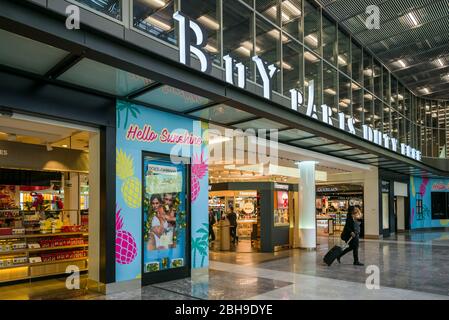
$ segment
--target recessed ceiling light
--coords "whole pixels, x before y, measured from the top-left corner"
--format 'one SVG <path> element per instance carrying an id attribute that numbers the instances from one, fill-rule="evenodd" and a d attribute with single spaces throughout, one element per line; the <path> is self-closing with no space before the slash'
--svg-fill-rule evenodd
<path id="1" fill-rule="evenodd" d="M 282 5 L 286 7 L 287 11 L 288 10 L 296 16 L 300 16 L 301 14 L 301 10 L 293 4 L 288 0 L 282 2 Z"/>
<path id="2" fill-rule="evenodd" d="M 215 47 L 209 44 L 207 44 L 205 48 L 208 51 L 212 53 L 218 53 L 218 49 Z"/>
<path id="3" fill-rule="evenodd" d="M 202 15 L 204 16 L 201 16 L 197 19 L 200 23 L 204 25 L 208 28 L 212 30 L 219 30 L 220 26 L 218 22 L 214 19 L 207 15 Z"/>
<path id="4" fill-rule="evenodd" d="M 400 65 L 403 69 L 404 68 L 407 66 L 403 60 L 402 59 L 397 61 Z"/>
<path id="5" fill-rule="evenodd" d="M 145 19 L 148 23 L 149 23 L 158 28 L 164 31 L 169 31 L 172 27 L 166 23 L 161 21 L 160 20 L 155 18 L 151 16 L 150 16 Z"/>
<path id="6" fill-rule="evenodd" d="M 313 54 L 308 51 L 307 50 L 304 54 L 304 58 L 309 61 L 311 62 L 315 62 L 319 61 L 319 58 Z"/>
<path id="7" fill-rule="evenodd" d="M 414 14 L 415 13 L 409 12 L 407 15 L 407 17 L 411 20 L 414 25 L 414 26 L 418 26 L 419 23 L 418 22 Z"/>
<path id="8" fill-rule="evenodd" d="M 311 34 L 310 34 L 304 38 L 305 42 L 312 46 L 313 47 L 317 47 L 318 45 L 318 40 L 316 36 L 317 35 Z"/>
<path id="9" fill-rule="evenodd" d="M 328 94 L 332 95 L 336 95 L 336 91 L 330 88 L 328 88 L 323 91 L 326 92 Z"/>
<path id="10" fill-rule="evenodd" d="M 68 145 L 64 144 L 61 146 L 64 148 L 68 148 Z"/>
<path id="11" fill-rule="evenodd" d="M 422 91 L 422 92 L 426 94 L 429 94 L 430 92 L 428 88 L 424 88 L 420 90 Z"/>
<path id="12" fill-rule="evenodd" d="M 146 0 L 146 1 L 149 5 L 153 7 L 158 8 L 165 6 L 166 4 L 164 0 Z"/>

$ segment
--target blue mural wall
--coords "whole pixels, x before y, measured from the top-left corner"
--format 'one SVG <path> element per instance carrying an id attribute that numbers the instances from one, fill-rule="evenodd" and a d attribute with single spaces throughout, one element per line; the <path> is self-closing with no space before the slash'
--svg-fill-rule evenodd
<path id="1" fill-rule="evenodd" d="M 142 238 L 142 151 L 155 152 L 163 154 L 174 154 L 185 157 L 191 158 L 191 248 L 192 252 L 191 261 L 192 269 L 208 267 L 208 174 L 207 159 L 208 155 L 207 142 L 207 124 L 201 122 L 126 102 L 117 101 L 117 141 L 116 160 L 117 164 L 116 189 L 116 281 L 123 281 L 141 278 Z"/>
<path id="2" fill-rule="evenodd" d="M 432 179 L 417 177 L 411 177 L 410 190 L 410 203 L 411 207 L 410 214 L 410 223 L 411 229 L 446 227 L 449 227 L 449 219 L 437 220 L 432 220 L 431 192 L 449 192 L 449 179 Z M 417 207 L 422 200 L 422 210 L 418 210 Z"/>

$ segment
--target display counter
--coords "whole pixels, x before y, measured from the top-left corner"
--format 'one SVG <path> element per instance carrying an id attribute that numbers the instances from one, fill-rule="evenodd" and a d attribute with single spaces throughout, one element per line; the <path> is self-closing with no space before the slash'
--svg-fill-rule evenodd
<path id="1" fill-rule="evenodd" d="M 329 217 L 317 217 L 316 220 L 316 225 L 317 235 L 324 236 L 333 235 L 335 231 L 335 226 L 334 219 Z"/>

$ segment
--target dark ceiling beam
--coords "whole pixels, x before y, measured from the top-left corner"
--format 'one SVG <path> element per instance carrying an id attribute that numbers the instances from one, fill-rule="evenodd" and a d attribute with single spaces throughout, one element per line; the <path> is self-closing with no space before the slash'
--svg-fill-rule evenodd
<path id="1" fill-rule="evenodd" d="M 431 92 L 428 94 L 421 95 L 421 97 L 426 98 L 426 96 L 432 95 L 436 93 L 443 92 L 441 91 L 445 91 L 447 92 L 449 88 L 442 88 L 444 89 L 441 89 Z M 447 86 L 449 87 L 449 82 L 440 84 L 438 85 L 442 86 Z"/>
<path id="2" fill-rule="evenodd" d="M 411 29 L 409 28 L 392 34 L 388 34 L 388 36 L 369 42 L 364 43 L 364 45 L 368 47 L 372 44 L 376 43 L 396 37 L 400 36 L 406 33 L 408 33 L 412 34 L 412 32 L 417 29 Z M 415 28 L 420 28 L 427 25 L 434 24 L 438 25 L 440 24 L 445 25 L 446 22 L 447 24 L 447 16 L 446 16 L 430 21 L 422 24 Z M 356 35 L 354 36 L 358 38 Z"/>
<path id="3" fill-rule="evenodd" d="M 329 143 L 313 146 L 308 147 L 311 149 L 312 149 L 324 147 L 334 145 L 339 144 L 339 142 L 331 142 L 333 143 Z"/>
<path id="4" fill-rule="evenodd" d="M 409 43 L 395 47 L 386 49 L 384 51 L 376 52 L 377 56 L 381 57 L 385 55 L 391 55 L 389 56 L 395 55 L 394 52 L 398 50 L 404 50 L 404 48 L 409 47 L 414 44 L 424 41 L 425 40 L 419 40 L 421 41 L 416 41 L 412 43 Z M 425 49 L 418 51 L 412 49 L 413 53 L 409 54 L 406 54 L 407 57 L 411 57 L 418 56 L 423 54 L 427 54 L 428 52 L 437 50 L 448 47 L 448 46 L 447 42 L 443 44 L 438 46 Z M 449 34 L 449 32 L 446 32 L 439 35 L 444 35 Z M 373 49 L 370 50 L 374 51 Z"/>
<path id="5" fill-rule="evenodd" d="M 199 111 L 212 107 L 222 104 L 222 102 L 213 101 L 215 102 L 211 102 L 204 105 L 195 107 L 185 111 L 183 111 L 184 114 L 188 114 Z"/>
<path id="6" fill-rule="evenodd" d="M 432 64 L 434 60 L 438 59 L 439 58 L 444 58 L 449 57 L 449 53 L 448 55 L 438 57 L 433 60 L 425 60 L 418 63 L 411 65 L 406 66 L 408 67 L 393 70 L 392 72 L 396 74 L 404 72 L 408 72 L 407 71 L 414 75 L 416 74 L 410 71 L 410 70 L 414 68 L 418 67 L 425 64 Z M 442 66 L 438 66 L 434 65 L 434 68 L 429 68 L 424 72 L 430 72 L 436 70 L 443 69 L 449 67 L 449 65 Z M 406 58 L 408 57 L 403 57 Z"/>
<path id="7" fill-rule="evenodd" d="M 426 4 L 419 6 L 413 7 L 409 10 L 403 13 L 401 12 L 400 14 L 402 15 L 397 15 L 396 17 L 389 19 L 381 21 L 380 20 L 381 27 L 383 23 L 384 24 L 397 20 L 406 14 L 412 11 L 417 11 L 436 4 L 435 3 L 441 2 L 446 0 L 436 0 L 431 4 Z M 358 32 L 354 32 L 353 35 L 358 35 L 364 32 L 368 32 L 372 32 L 372 30 L 367 30 L 366 28 L 362 31 Z M 421 26 L 427 24 L 425 23 L 422 24 L 418 26 L 417 27 L 417 28 Z M 382 14 L 382 8 L 380 8 L 381 12 Z M 433 21 L 428 21 L 430 22 L 434 21 L 432 20 Z M 378 5 L 377 5 L 377 6 L 381 7 Z M 407 30 L 410 31 L 410 30 L 411 29 Z M 395 8 L 396 10 L 396 5 Z"/>
<path id="8" fill-rule="evenodd" d="M 343 17 L 339 17 L 332 13 L 334 12 L 326 10 L 333 4 L 339 1 L 340 0 L 336 0 L 329 4 L 323 5 L 322 6 L 326 11 L 340 23 L 348 20 L 352 18 L 365 13 L 366 8 L 362 11 L 358 11 L 354 13 L 350 13 L 350 15 Z M 376 5 L 379 6 L 388 2 L 393 1 L 391 0 L 386 0 L 378 4 Z M 328 10 L 333 10 L 331 9 L 330 9 Z"/>
<path id="9" fill-rule="evenodd" d="M 131 99 L 131 100 L 148 92 L 156 89 L 164 85 L 162 83 L 154 82 L 150 84 L 134 91 L 135 92 L 132 92 L 126 96 L 127 99 Z"/>
<path id="10" fill-rule="evenodd" d="M 284 143 L 290 143 L 298 141 L 301 141 L 313 138 L 314 138 L 318 137 L 315 135 L 311 135 L 313 136 L 300 138 L 295 139 L 291 139 L 283 141 L 280 142 Z"/>
<path id="11" fill-rule="evenodd" d="M 44 76 L 46 78 L 51 80 L 56 79 L 75 65 L 80 61 L 83 59 L 84 55 L 83 53 L 70 53 L 50 69 Z"/>
<path id="12" fill-rule="evenodd" d="M 233 126 L 247 122 L 253 121 L 256 120 L 263 118 L 259 116 L 255 116 L 253 117 L 245 120 L 241 120 L 233 122 L 227 124 L 227 126 Z"/>

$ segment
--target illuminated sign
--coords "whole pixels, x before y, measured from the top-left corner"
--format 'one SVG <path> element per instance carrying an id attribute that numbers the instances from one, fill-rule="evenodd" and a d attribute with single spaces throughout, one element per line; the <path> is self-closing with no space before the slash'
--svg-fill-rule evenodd
<path id="1" fill-rule="evenodd" d="M 179 62 L 185 65 L 191 66 L 191 54 L 197 57 L 200 63 L 201 72 L 210 73 L 212 66 L 212 61 L 209 53 L 205 48 L 207 44 L 207 38 L 203 35 L 207 34 L 200 25 L 193 21 L 181 12 L 177 11 L 173 15 L 174 20 L 178 21 L 179 41 Z M 332 108 L 323 103 L 320 107 L 321 117 L 318 116 L 317 107 L 314 103 L 314 81 L 310 81 L 308 85 L 308 100 L 306 104 L 303 95 L 298 89 L 294 88 L 290 89 L 291 107 L 294 110 L 304 109 L 306 115 L 310 117 L 350 133 L 356 136 L 355 121 L 353 117 L 346 117 L 345 113 L 341 112 L 337 114 L 338 121 L 334 122 Z M 421 152 L 410 146 L 399 142 L 397 139 L 367 125 L 363 125 L 363 134 L 362 138 L 389 150 L 400 153 L 404 156 L 420 161 L 422 157 Z M 223 56 L 225 72 L 225 79 L 227 83 L 243 88 L 246 88 L 246 66 L 242 63 L 234 59 L 229 55 Z M 271 100 L 272 96 L 272 80 L 279 70 L 274 64 L 269 64 L 256 55 L 251 58 L 262 81 L 263 91 L 263 96 L 267 99 Z M 235 75 L 237 78 L 235 82 Z"/>

